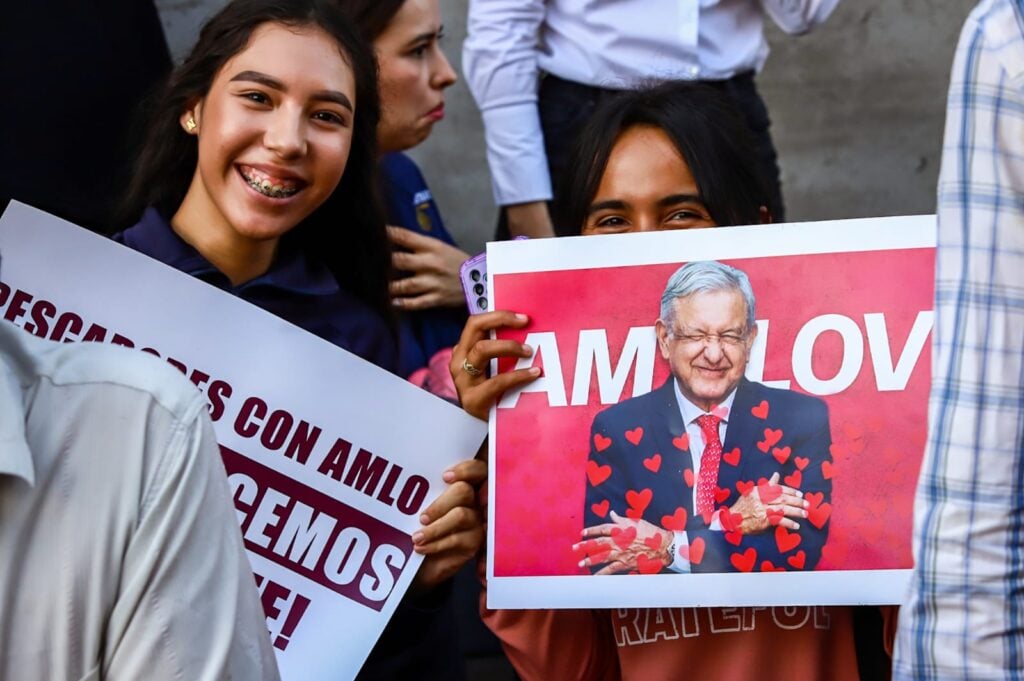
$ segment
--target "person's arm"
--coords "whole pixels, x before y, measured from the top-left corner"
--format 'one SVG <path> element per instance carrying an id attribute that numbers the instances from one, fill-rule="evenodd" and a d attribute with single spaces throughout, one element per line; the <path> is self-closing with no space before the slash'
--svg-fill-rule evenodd
<path id="1" fill-rule="evenodd" d="M 839 0 L 760 0 L 765 11 L 780 28 L 787 33 L 797 35 L 805 33 L 824 22 L 838 4 Z"/>
<path id="2" fill-rule="evenodd" d="M 779 530 L 779 525 L 771 525 L 750 535 L 743 528 L 744 521 L 739 515 L 741 501 L 719 514 L 722 531 L 708 529 L 700 518 L 691 518 L 688 528 L 691 542 L 700 536 L 706 545 L 704 562 L 692 568 L 694 572 L 735 572 L 748 566 L 742 559 L 749 548 L 754 548 L 753 571 L 764 571 L 766 561 L 775 569 L 798 570 L 813 570 L 819 562 L 830 526 L 832 482 L 826 468 L 833 461 L 830 453 L 831 439 L 827 407 L 823 401 L 815 400 L 804 407 L 800 417 L 815 427 L 807 434 L 786 444 L 793 450 L 789 460 L 808 459 L 804 469 L 800 470 L 799 481 L 791 477 L 798 469 L 786 469 L 778 485 L 757 485 L 755 491 L 773 504 L 777 495 L 787 495 L 789 490 L 799 489 L 807 503 L 807 518 L 789 517 L 784 524 L 789 526 Z M 734 533 L 730 542 L 730 532 L 740 532 L 738 544 Z M 793 529 L 793 523 L 799 524 L 799 529 Z M 728 510 L 733 516 L 725 517 Z"/>
<path id="3" fill-rule="evenodd" d="M 432 236 L 423 235 L 399 226 L 387 226 L 388 235 L 395 249 L 392 254 L 392 265 L 396 271 L 409 273 L 409 276 L 392 280 L 388 287 L 395 307 L 408 311 L 415 311 L 439 307 L 461 307 L 466 304 L 459 274 L 460 266 L 469 258 L 468 254 L 457 247 Z"/>
<path id="4" fill-rule="evenodd" d="M 544 0 L 470 0 L 467 24 L 468 34 L 463 47 L 463 69 L 468 86 L 481 112 L 484 124 L 488 159 L 495 201 L 498 205 L 513 207 L 508 216 L 513 235 L 541 236 L 554 234 L 544 202 L 553 197 L 537 102 L 539 72 L 537 62 L 539 31 L 545 15 Z"/>
<path id="5" fill-rule="evenodd" d="M 105 679 L 279 679 L 278 671 L 252 573 L 244 549 L 222 462 L 203 399 L 198 392 L 189 417 L 160 423 L 158 414 L 145 426 L 154 450 L 139 456 L 153 456 L 150 478 L 140 501 L 139 521 L 124 556 L 120 591 L 107 624 L 103 671 Z"/>

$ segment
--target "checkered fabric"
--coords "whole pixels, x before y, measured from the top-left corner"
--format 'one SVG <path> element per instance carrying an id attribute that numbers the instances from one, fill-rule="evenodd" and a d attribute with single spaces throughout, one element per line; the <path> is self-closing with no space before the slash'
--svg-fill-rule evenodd
<path id="1" fill-rule="evenodd" d="M 1024 16 L 1024 0 L 984 0 L 974 9 L 963 28 L 952 71 L 938 199 L 938 242 L 932 388 L 929 415 L 929 437 L 915 501 L 914 544 L 915 569 L 910 597 L 901 610 L 894 662 L 895 680 L 972 679 L 1024 679 L 1024 360 Z"/>

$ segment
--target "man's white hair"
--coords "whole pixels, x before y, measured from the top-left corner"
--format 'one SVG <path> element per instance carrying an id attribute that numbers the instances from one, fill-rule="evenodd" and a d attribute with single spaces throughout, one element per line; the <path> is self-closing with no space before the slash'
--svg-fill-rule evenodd
<path id="1" fill-rule="evenodd" d="M 665 323 L 670 325 L 674 320 L 674 301 L 697 293 L 730 290 L 738 291 L 744 300 L 746 308 L 746 331 L 753 329 L 755 324 L 755 298 L 749 279 L 743 271 L 715 261 L 695 261 L 687 264 L 676 270 L 668 280 L 661 299 L 660 316 Z"/>

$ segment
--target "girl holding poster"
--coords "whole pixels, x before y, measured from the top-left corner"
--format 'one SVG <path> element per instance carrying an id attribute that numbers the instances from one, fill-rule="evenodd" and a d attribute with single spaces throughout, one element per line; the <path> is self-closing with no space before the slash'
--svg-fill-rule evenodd
<path id="1" fill-rule="evenodd" d="M 126 245 L 244 299 L 392 372 L 397 366 L 396 331 L 388 292 L 389 248 L 385 222 L 376 204 L 376 133 L 379 117 L 375 54 L 335 4 L 324 0 L 235 0 L 204 25 L 194 50 L 173 73 L 156 104 L 126 204 L 141 221 L 114 238 Z M 406 635 L 382 639 L 365 666 L 361 678 L 410 678 L 448 665 L 443 638 L 432 626 L 432 609 L 423 607 L 423 596 L 433 605 L 439 587 L 477 552 L 484 532 L 473 504 L 476 486 L 486 476 L 486 464 L 467 460 L 446 473 L 449 489 L 424 512 L 424 527 L 413 535 L 415 551 L 426 555 L 406 607 L 400 607 L 391 623 Z"/>
<path id="2" fill-rule="evenodd" d="M 887 665 L 877 629 L 858 640 L 853 607 L 688 608 L 584 610 L 483 611 L 486 624 L 503 640 L 507 653 L 524 679 L 594 679 L 675 678 L 684 674 L 696 678 L 826 679 L 844 681 L 876 677 L 874 670 Z M 770 221 L 766 198 L 757 175 L 743 122 L 718 92 L 692 84 L 667 84 L 652 89 L 626 93 L 602 105 L 580 135 L 568 175 L 569 201 L 560 208 L 561 219 L 586 235 L 757 224 Z M 472 317 L 454 353 L 451 369 L 465 409 L 483 419 L 502 394 L 541 375 L 538 367 L 508 371 L 489 378 L 480 370 L 495 358 L 529 358 L 534 350 L 514 340 L 488 340 L 489 331 L 503 327 L 523 328 L 529 320 L 506 310 Z M 664 547 L 610 542 L 601 528 L 591 528 L 585 536 L 603 550 L 581 551 L 581 568 L 620 563 L 628 571 L 659 557 Z M 720 349 L 732 339 L 721 330 L 707 346 Z M 613 519 L 623 534 L 636 521 Z"/>

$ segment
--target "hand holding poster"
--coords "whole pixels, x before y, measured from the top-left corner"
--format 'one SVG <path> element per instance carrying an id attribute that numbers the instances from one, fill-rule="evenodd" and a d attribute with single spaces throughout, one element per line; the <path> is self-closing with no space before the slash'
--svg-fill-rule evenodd
<path id="1" fill-rule="evenodd" d="M 15 202 L 0 219 L 0 251 L 3 255 L 0 315 L 32 334 L 56 341 L 91 341 L 133 347 L 161 357 L 182 371 L 207 397 L 244 538 L 256 578 L 283 679 L 353 678 L 410 584 L 423 559 L 412 550 L 411 534 L 420 528 L 419 515 L 444 489 L 441 472 L 456 461 L 473 457 L 483 437 L 483 423 L 393 375 L 247 303 L 126 248 Z"/>
<path id="2" fill-rule="evenodd" d="M 490 245 L 488 258 L 494 307 L 528 314 L 528 328 L 499 334 L 531 345 L 536 355 L 514 367 L 543 366 L 544 376 L 520 390 L 507 394 L 492 411 L 488 599 L 489 607 L 616 607 L 892 603 L 901 600 L 911 564 L 909 544 L 913 490 L 925 438 L 934 255 L 934 219 L 923 217 L 738 228 Z M 591 579 L 590 574 L 635 574 L 627 579 Z"/>

